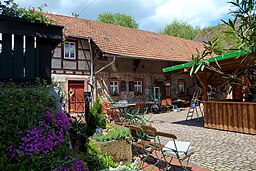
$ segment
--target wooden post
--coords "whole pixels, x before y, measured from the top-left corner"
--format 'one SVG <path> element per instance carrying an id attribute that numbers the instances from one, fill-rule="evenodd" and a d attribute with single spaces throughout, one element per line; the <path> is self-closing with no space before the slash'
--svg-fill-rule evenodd
<path id="1" fill-rule="evenodd" d="M 196 73 L 196 77 L 199 81 L 202 86 L 203 90 L 203 94 L 202 98 L 205 102 L 206 101 L 208 100 L 207 95 L 207 81 L 205 71 L 204 74 L 204 79 L 201 78 L 198 73 Z"/>

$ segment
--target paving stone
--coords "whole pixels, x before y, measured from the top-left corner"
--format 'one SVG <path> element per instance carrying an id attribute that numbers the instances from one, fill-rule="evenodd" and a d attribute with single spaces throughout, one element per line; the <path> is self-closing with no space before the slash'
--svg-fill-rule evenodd
<path id="1" fill-rule="evenodd" d="M 175 134 L 179 140 L 184 141 L 190 141 L 195 151 L 195 154 L 191 156 L 191 163 L 205 167 L 211 170 L 248 170 L 250 169 L 256 171 L 256 136 L 231 132 L 209 129 L 202 127 L 203 123 L 203 119 L 200 119 L 201 123 L 196 119 L 186 121 L 187 110 L 184 110 L 178 113 L 172 112 L 161 114 L 153 114 L 151 118 L 154 122 L 153 122 L 152 126 L 156 127 L 159 131 L 167 132 Z M 167 143 L 170 140 L 167 138 L 160 139 L 163 143 Z M 149 113 L 146 117 L 150 117 Z"/>

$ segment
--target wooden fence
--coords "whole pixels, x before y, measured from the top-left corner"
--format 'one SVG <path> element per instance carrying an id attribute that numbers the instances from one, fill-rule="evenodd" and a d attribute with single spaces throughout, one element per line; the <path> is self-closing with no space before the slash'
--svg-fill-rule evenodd
<path id="1" fill-rule="evenodd" d="M 250 134 L 256 134 L 256 103 L 246 102 L 237 102 L 209 101 L 205 101 L 204 104 L 204 114 L 205 112 L 204 121 L 204 127 L 209 128 L 231 131 Z"/>
<path id="2" fill-rule="evenodd" d="M 32 81 L 38 77 L 49 81 L 50 83 L 51 77 L 51 61 L 52 51 L 62 40 L 62 26 L 48 25 L 37 23 L 28 22 L 21 19 L 15 18 L 10 17 L 0 16 L 0 21 L 1 25 L 0 30 L 0 81 L 17 81 L 21 82 Z"/>

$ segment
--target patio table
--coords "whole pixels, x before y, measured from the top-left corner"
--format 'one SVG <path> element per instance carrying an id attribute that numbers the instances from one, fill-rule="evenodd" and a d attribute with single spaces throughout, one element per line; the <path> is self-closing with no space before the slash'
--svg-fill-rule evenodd
<path id="1" fill-rule="evenodd" d="M 132 124 L 136 125 L 142 123 L 142 124 L 146 124 L 146 122 L 144 118 L 142 117 L 144 116 L 138 115 L 139 111 L 139 108 L 136 108 L 136 104 L 135 103 L 129 104 L 119 104 L 117 103 L 112 105 L 114 106 L 110 108 L 113 109 L 118 109 L 121 118 L 120 119 L 122 123 L 125 122 L 129 123 L 127 124 Z"/>
<path id="2" fill-rule="evenodd" d="M 180 111 L 180 108 L 184 106 L 185 102 L 185 100 L 179 99 L 176 100 L 172 102 L 173 104 L 173 109 L 179 111 Z"/>

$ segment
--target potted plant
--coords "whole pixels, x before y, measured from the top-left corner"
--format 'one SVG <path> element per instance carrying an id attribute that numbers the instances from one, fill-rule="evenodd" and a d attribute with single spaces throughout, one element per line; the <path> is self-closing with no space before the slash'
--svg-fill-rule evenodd
<path id="1" fill-rule="evenodd" d="M 95 133 L 93 135 L 89 140 L 94 142 L 98 147 L 101 154 L 106 154 L 112 156 L 114 161 L 119 162 L 121 161 L 126 163 L 130 163 L 132 160 L 132 151 L 131 147 L 132 141 L 130 129 L 125 127 L 119 126 L 121 127 L 115 127 L 108 125 L 106 129 L 98 128 L 97 128 Z"/>

